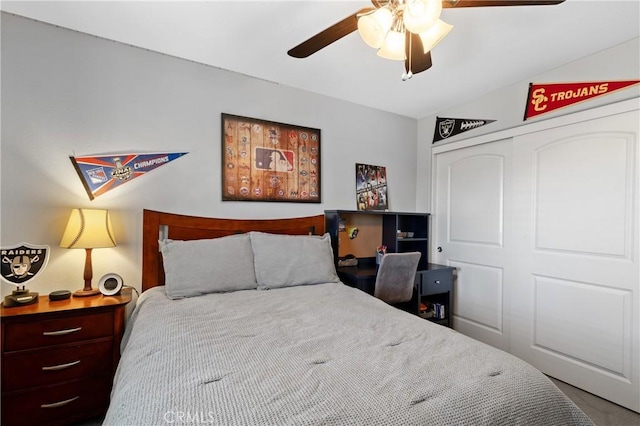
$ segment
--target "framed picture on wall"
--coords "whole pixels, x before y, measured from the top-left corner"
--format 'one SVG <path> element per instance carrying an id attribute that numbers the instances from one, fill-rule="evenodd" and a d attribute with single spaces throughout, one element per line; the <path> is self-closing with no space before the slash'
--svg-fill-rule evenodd
<path id="1" fill-rule="evenodd" d="M 222 113 L 222 201 L 277 201 L 284 202 L 321 203 L 321 164 L 320 160 L 321 132 L 317 129 L 227 114 Z"/>
<path id="2" fill-rule="evenodd" d="M 386 167 L 363 164 L 356 164 L 356 201 L 358 210 L 389 210 L 389 205 L 387 186 Z"/>

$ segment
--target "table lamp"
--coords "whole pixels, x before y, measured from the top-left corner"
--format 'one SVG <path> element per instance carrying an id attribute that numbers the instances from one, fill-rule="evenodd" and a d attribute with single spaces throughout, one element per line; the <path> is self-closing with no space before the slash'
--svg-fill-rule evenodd
<path id="1" fill-rule="evenodd" d="M 93 289 L 91 283 L 93 274 L 91 256 L 92 249 L 97 248 L 114 247 L 116 244 L 114 237 L 110 218 L 108 210 L 90 209 L 73 209 L 61 241 L 60 246 L 66 248 L 84 248 L 86 251 L 86 257 L 84 271 L 84 289 L 73 292 L 74 296 L 82 297 L 100 294 L 99 289 Z"/>

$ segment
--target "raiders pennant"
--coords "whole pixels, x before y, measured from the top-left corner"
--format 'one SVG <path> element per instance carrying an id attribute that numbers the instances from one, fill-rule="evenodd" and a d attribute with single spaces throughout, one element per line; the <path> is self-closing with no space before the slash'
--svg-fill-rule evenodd
<path id="1" fill-rule="evenodd" d="M 473 129 L 478 128 L 495 121 L 495 120 L 474 119 L 452 118 L 436 117 L 436 122 L 434 134 L 433 143 L 446 139 L 450 137 Z"/>
<path id="2" fill-rule="evenodd" d="M 627 81 L 611 81 L 570 83 L 538 84 L 530 83 L 524 120 L 575 104 L 627 88 L 640 83 L 640 80 L 631 80 Z"/>
<path id="3" fill-rule="evenodd" d="M 1 278 L 5 281 L 20 287 L 34 278 L 45 269 L 49 258 L 50 247 L 46 245 L 35 245 L 24 242 L 14 246 L 0 248 L 0 252 L 2 261 L 1 268 Z"/>
<path id="4" fill-rule="evenodd" d="M 186 154 L 186 152 L 180 153 L 131 154 L 74 157 L 70 158 L 91 200 L 100 195 L 170 162 Z"/>

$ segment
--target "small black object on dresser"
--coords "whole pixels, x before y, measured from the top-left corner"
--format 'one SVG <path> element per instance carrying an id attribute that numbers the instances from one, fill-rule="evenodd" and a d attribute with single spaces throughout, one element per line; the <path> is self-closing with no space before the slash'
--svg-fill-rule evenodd
<path id="1" fill-rule="evenodd" d="M 54 291 L 49 294 L 49 300 L 54 301 L 69 299 L 72 293 L 68 290 L 56 290 L 58 291 Z"/>

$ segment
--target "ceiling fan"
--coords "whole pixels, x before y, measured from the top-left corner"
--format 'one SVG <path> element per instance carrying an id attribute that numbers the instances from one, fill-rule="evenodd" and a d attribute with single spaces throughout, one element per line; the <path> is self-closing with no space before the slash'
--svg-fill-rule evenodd
<path id="1" fill-rule="evenodd" d="M 289 50 L 288 55 L 297 58 L 304 58 L 309 56 L 347 35 L 357 30 L 368 45 L 378 50 L 377 55 L 390 60 L 404 60 L 406 67 L 401 79 L 407 80 L 413 75 L 429 69 L 432 65 L 431 51 L 449 32 L 453 27 L 440 19 L 441 8 L 556 5 L 566 0 L 371 0 L 373 7 L 363 8 Z"/>

